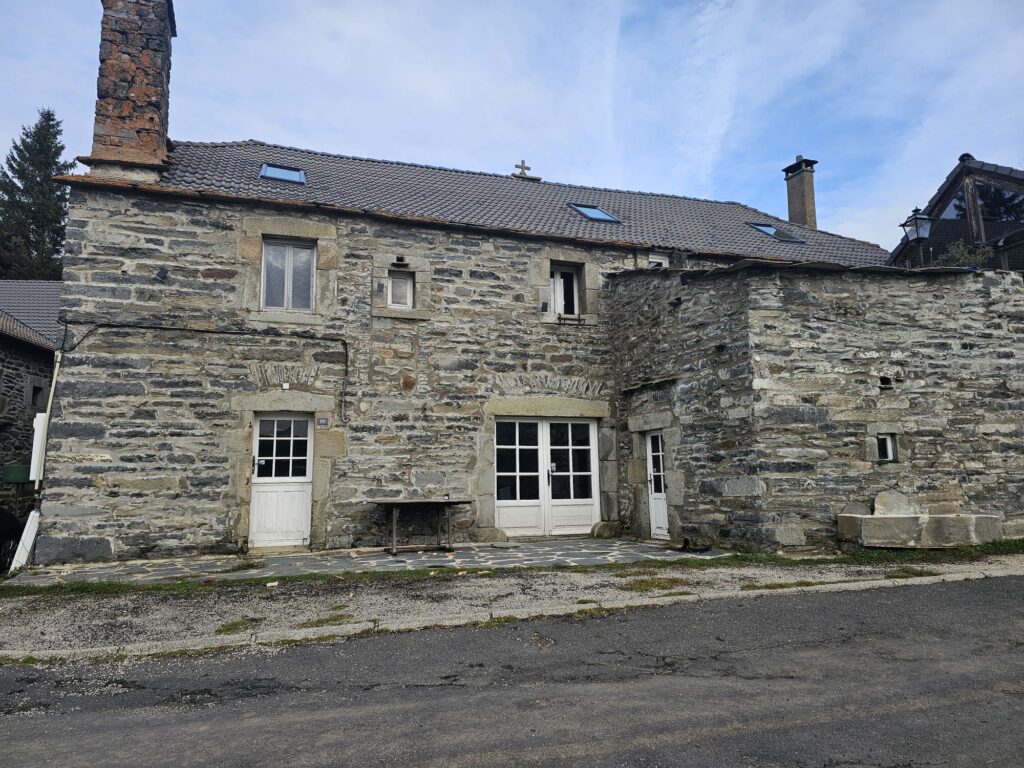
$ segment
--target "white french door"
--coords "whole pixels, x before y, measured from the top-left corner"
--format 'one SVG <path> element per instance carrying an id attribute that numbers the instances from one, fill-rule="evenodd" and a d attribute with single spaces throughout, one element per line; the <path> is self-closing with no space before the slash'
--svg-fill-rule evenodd
<path id="1" fill-rule="evenodd" d="M 304 414 L 276 413 L 257 415 L 254 433 L 249 531 L 249 547 L 275 547 L 308 545 L 310 537 L 312 488 L 312 419 Z"/>
<path id="2" fill-rule="evenodd" d="M 511 536 L 589 533 L 593 524 L 600 520 L 596 421 L 580 419 L 517 419 L 498 419 L 495 431 L 495 489 L 496 525 Z"/>
<path id="3" fill-rule="evenodd" d="M 666 539 L 670 537 L 668 523 L 665 477 L 665 457 L 663 432 L 647 432 L 646 443 L 649 497 L 650 530 L 652 538 L 661 539 Z"/>

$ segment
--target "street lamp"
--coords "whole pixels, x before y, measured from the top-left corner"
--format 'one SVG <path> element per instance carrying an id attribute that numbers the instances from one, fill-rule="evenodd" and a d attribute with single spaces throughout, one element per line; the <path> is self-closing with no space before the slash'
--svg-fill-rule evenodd
<path id="1" fill-rule="evenodd" d="M 923 213 L 919 208 L 915 207 L 911 215 L 900 225 L 904 232 L 909 243 L 916 243 L 918 247 L 918 265 L 923 267 L 924 265 L 922 246 L 923 242 L 929 237 L 932 223 L 932 219 Z"/>

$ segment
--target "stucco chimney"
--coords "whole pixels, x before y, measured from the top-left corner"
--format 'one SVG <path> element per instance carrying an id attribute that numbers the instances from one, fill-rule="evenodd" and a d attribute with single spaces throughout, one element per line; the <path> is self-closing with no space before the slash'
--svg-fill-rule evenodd
<path id="1" fill-rule="evenodd" d="M 105 173 L 115 172 L 116 167 L 159 169 L 166 160 L 167 152 L 171 42 L 176 33 L 172 0 L 102 0 L 103 10 L 93 145 L 91 155 L 80 159 L 97 171 Z"/>
<path id="2" fill-rule="evenodd" d="M 795 162 L 783 169 L 787 186 L 788 208 L 788 217 L 789 221 L 816 229 L 816 210 L 813 177 L 814 166 L 818 161 L 804 159 L 802 155 L 797 155 Z"/>

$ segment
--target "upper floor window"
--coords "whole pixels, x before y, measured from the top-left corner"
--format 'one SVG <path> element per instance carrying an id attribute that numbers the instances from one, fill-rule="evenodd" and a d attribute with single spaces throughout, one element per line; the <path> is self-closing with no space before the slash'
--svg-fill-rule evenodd
<path id="1" fill-rule="evenodd" d="M 556 265 L 551 268 L 551 308 L 554 313 L 560 315 L 580 315 L 579 300 L 579 287 L 581 270 L 578 266 Z"/>
<path id="2" fill-rule="evenodd" d="M 388 273 L 387 294 L 387 305 L 390 307 L 410 309 L 414 308 L 415 276 L 413 272 L 393 271 Z"/>
<path id="3" fill-rule="evenodd" d="M 665 254 L 650 254 L 648 257 L 648 269 L 660 269 L 669 267 L 669 257 Z"/>
<path id="4" fill-rule="evenodd" d="M 265 163 L 261 165 L 260 177 L 305 185 L 306 183 L 306 177 L 303 169 L 274 165 Z"/>
<path id="5" fill-rule="evenodd" d="M 751 223 L 747 222 L 755 229 L 780 241 L 794 243 L 803 243 L 805 242 L 788 231 L 771 224 Z"/>
<path id="6" fill-rule="evenodd" d="M 313 308 L 315 281 L 315 247 L 310 243 L 296 243 L 284 241 L 265 241 L 263 252 L 262 307 L 268 309 L 309 310 Z"/>
<path id="7" fill-rule="evenodd" d="M 621 223 L 620 219 L 614 215 L 597 206 L 574 203 L 569 203 L 569 206 L 588 219 L 596 221 L 615 223 Z"/>

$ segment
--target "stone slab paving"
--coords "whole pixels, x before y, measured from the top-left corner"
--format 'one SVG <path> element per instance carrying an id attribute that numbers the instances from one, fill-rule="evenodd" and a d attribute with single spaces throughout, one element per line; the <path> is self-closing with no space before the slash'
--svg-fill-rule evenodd
<path id="1" fill-rule="evenodd" d="M 400 571 L 427 568 L 478 569 L 529 567 L 576 566 L 639 562 L 645 560 L 669 560 L 724 557 L 725 553 L 704 553 L 682 552 L 668 545 L 616 540 L 581 540 L 577 539 L 519 543 L 497 546 L 489 544 L 460 545 L 451 553 L 428 550 L 401 552 L 396 557 L 382 550 L 351 550 L 238 556 L 212 556 L 159 560 L 141 560 L 112 563 L 71 565 L 28 569 L 17 576 L 8 583 L 23 585 L 49 585 L 77 581 L 124 581 L 136 583 L 166 583 L 184 580 L 202 581 L 280 577 L 317 573 Z M 260 567 L 234 570 L 253 563 L 261 563 Z"/>

